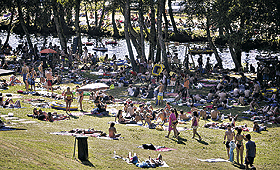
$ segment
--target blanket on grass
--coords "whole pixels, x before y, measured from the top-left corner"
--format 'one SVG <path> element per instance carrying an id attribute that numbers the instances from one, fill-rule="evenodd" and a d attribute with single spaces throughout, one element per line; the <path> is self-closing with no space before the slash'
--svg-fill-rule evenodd
<path id="1" fill-rule="evenodd" d="M 0 127 L 0 131 L 7 131 L 20 130 L 26 130 L 28 129 L 17 128 L 9 127 L 3 126 L 5 127 Z"/>
<path id="2" fill-rule="evenodd" d="M 57 135 L 72 136 L 76 137 L 79 136 L 95 137 L 97 137 L 95 138 L 110 140 L 118 140 L 122 138 L 124 137 L 122 137 L 110 138 L 109 136 L 105 134 L 105 136 L 102 136 L 102 133 L 99 132 L 95 133 L 89 133 L 85 132 L 88 130 L 86 130 L 83 132 L 79 131 L 75 133 L 72 133 L 68 131 L 54 132 L 49 132 L 49 134 Z"/>
<path id="3" fill-rule="evenodd" d="M 213 159 L 196 159 L 203 162 L 207 162 L 211 163 L 216 162 L 230 162 L 230 161 L 223 159 L 219 158 L 217 159 L 211 158 Z"/>
<path id="4" fill-rule="evenodd" d="M 178 149 L 168 148 L 164 146 L 160 146 L 151 144 L 144 144 L 137 147 L 138 148 L 145 149 L 157 151 L 164 152 L 173 151 L 171 150 L 176 150 Z"/>

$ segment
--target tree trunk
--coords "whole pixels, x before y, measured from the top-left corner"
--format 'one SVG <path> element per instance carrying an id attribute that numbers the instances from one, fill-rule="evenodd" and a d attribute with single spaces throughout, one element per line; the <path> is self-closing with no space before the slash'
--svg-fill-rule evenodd
<path id="1" fill-rule="evenodd" d="M 235 38 L 234 40 L 232 37 L 231 37 L 233 33 L 233 31 L 230 25 L 229 24 L 225 26 L 228 28 L 226 28 L 227 33 L 230 38 L 228 41 L 230 52 L 233 60 L 235 64 L 235 67 L 237 71 L 240 69 L 241 65 L 241 50 L 239 46 L 237 45 L 239 40 Z"/>
<path id="2" fill-rule="evenodd" d="M 98 25 L 98 20 L 97 7 L 97 0 L 95 0 L 95 27 L 99 26 Z"/>
<path id="3" fill-rule="evenodd" d="M 113 37 L 117 37 L 118 38 L 119 37 L 119 33 L 118 29 L 116 25 L 115 18 L 115 8 L 113 8 L 112 11 L 112 20 L 113 30 L 114 34 L 113 32 Z"/>
<path id="4" fill-rule="evenodd" d="M 132 68 L 135 72 L 137 68 L 136 69 L 136 64 L 133 53 L 131 44 L 130 39 L 129 33 L 128 30 L 130 19 L 130 0 L 126 0 L 125 3 L 124 9 L 123 7 L 125 21 L 124 22 L 124 29 L 125 37 L 126 41 L 129 54 L 129 56 L 131 61 L 132 67 Z"/>
<path id="5" fill-rule="evenodd" d="M 142 57 L 146 59 L 145 52 L 144 36 L 144 32 L 143 34 L 144 28 L 144 20 L 143 16 L 144 18 L 143 13 L 143 1 L 141 0 L 139 0 L 139 13 L 140 29 L 140 38 L 141 36 L 140 40 L 141 39 L 140 41 L 141 45 Z"/>
<path id="6" fill-rule="evenodd" d="M 168 20 L 165 12 L 164 11 L 163 15 L 165 23 L 164 32 L 164 38 L 166 42 L 168 38 Z"/>
<path id="7" fill-rule="evenodd" d="M 76 34 L 78 41 L 78 53 L 81 54 L 82 54 L 82 49 L 81 36 L 81 32 L 79 24 L 79 18 L 80 10 L 80 6 L 81 0 L 76 0 L 75 3 L 75 26 Z"/>
<path id="8" fill-rule="evenodd" d="M 167 58 L 166 51 L 165 43 L 163 39 L 162 32 L 162 13 L 163 13 L 165 9 L 164 5 L 165 7 L 165 0 L 158 0 L 159 5 L 158 8 L 157 26 L 158 30 L 158 40 L 161 48 L 162 58 L 164 62 L 164 65 L 168 73 L 170 72 L 169 66 Z"/>
<path id="9" fill-rule="evenodd" d="M 56 26 L 57 33 L 59 38 L 62 49 L 67 50 L 67 42 L 63 33 L 63 29 L 60 21 L 59 20 L 58 7 L 57 9 L 58 4 L 57 4 L 56 0 L 53 0 L 53 8 L 54 18 L 54 22 Z"/>
<path id="10" fill-rule="evenodd" d="M 157 49 L 156 54 L 155 63 L 159 63 L 161 60 L 161 47 L 159 43 L 160 42 L 157 42 Z M 158 38 L 157 40 L 158 41 Z"/>
<path id="11" fill-rule="evenodd" d="M 34 51 L 33 45 L 31 40 L 30 35 L 26 26 L 25 23 L 23 16 L 21 2 L 21 0 L 17 0 L 18 8 L 18 10 L 19 20 L 22 27 L 26 36 L 29 47 L 31 50 L 32 51 Z"/>
<path id="12" fill-rule="evenodd" d="M 206 24 L 207 38 L 211 49 L 213 49 L 215 56 L 215 57 L 217 61 L 219 66 L 222 68 L 222 61 L 218 53 L 217 49 L 214 44 L 212 38 L 210 34 L 210 28 L 209 30 L 210 26 L 210 20 L 208 14 L 205 15 L 207 15 L 206 18 L 207 19 Z"/>
<path id="13" fill-rule="evenodd" d="M 105 0 L 103 2 L 102 13 L 99 21 L 98 30 L 100 30 L 102 25 L 103 20 L 105 12 Z"/>
<path id="14" fill-rule="evenodd" d="M 88 33 L 89 33 L 91 28 L 89 22 L 87 10 L 87 4 L 85 2 L 84 6 L 85 4 L 85 8 L 86 20 L 88 28 Z"/>
<path id="15" fill-rule="evenodd" d="M 154 63 L 155 58 L 154 57 L 154 52 L 156 45 L 156 35 L 155 20 L 155 15 L 154 0 L 150 0 L 150 4 L 151 12 L 150 17 L 151 23 L 150 36 L 149 41 L 150 39 L 150 45 L 149 58 L 151 58 L 151 59 Z"/>
<path id="16" fill-rule="evenodd" d="M 173 29 L 173 30 L 175 34 L 175 36 L 178 35 L 178 32 L 175 20 L 174 19 L 173 13 L 171 5 L 171 0 L 168 0 L 169 14 Z"/>
<path id="17" fill-rule="evenodd" d="M 14 16 L 14 7 L 12 7 L 11 12 L 10 23 L 9 21 L 8 30 L 7 37 L 5 41 L 4 46 L 6 46 L 8 44 L 10 36 L 12 25 L 13 20 Z"/>

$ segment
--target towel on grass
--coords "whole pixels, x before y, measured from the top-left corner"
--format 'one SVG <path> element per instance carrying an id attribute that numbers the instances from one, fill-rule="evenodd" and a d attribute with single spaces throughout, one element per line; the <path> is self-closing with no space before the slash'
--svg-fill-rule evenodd
<path id="1" fill-rule="evenodd" d="M 205 162 L 213 163 L 214 162 L 230 162 L 230 161 L 223 159 L 219 158 L 215 159 L 213 158 L 211 159 L 197 159 L 197 160 Z"/>
<path id="2" fill-rule="evenodd" d="M 26 129 L 18 128 L 8 127 L 4 127 L 6 126 L 2 127 L 1 126 L 0 131 L 7 131 L 20 130 L 28 130 Z"/>

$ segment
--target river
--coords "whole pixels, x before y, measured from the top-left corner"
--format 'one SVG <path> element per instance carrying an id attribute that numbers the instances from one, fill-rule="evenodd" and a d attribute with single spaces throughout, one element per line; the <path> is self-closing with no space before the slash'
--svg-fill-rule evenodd
<path id="1" fill-rule="evenodd" d="M 99 56 L 105 56 L 105 54 L 108 54 L 110 59 L 114 53 L 116 55 L 117 59 L 124 59 L 124 56 L 129 54 L 128 53 L 127 47 L 125 39 L 122 39 L 117 41 L 119 43 L 115 46 L 111 45 L 106 45 L 109 51 L 105 52 L 97 52 L 98 57 Z M 223 67 L 227 69 L 233 69 L 235 66 L 230 54 L 229 49 L 226 49 L 220 50 L 218 48 L 219 54 L 223 62 Z M 242 63 L 245 63 L 245 61 L 248 61 L 248 63 L 253 64 L 254 67 L 257 68 L 257 60 L 255 59 L 258 54 L 259 56 L 259 54 L 258 50 L 252 50 L 248 53 L 242 52 Z M 10 45 L 13 49 L 17 47 L 19 43 L 26 42 L 26 38 L 21 39 L 19 35 L 13 34 L 12 33 L 9 42 Z M 183 62 L 186 52 L 186 48 L 185 44 L 179 44 L 181 45 L 175 47 L 178 54 L 178 58 Z M 44 41 L 44 37 L 36 37 L 33 35 L 31 35 L 31 39 L 33 44 L 37 44 L 38 49 L 40 50 L 42 46 Z M 59 46 L 60 46 L 59 39 L 52 36 L 48 36 L 47 39 L 47 46 L 50 42 L 54 45 L 55 44 Z M 217 62 L 213 53 L 211 56 L 203 53 L 203 61 L 205 65 L 207 59 L 205 58 L 210 57 L 210 63 L 214 64 L 217 63 Z M 2 40 L 2 44 L 6 40 L 7 33 L 0 32 L 0 39 Z M 82 42 L 91 42 L 95 41 L 94 39 L 90 39 L 89 40 L 87 36 L 82 36 Z M 149 43 L 145 41 L 145 53 L 147 57 L 149 53 Z M 89 54 L 94 52 L 93 47 L 94 46 L 87 46 Z M 199 56 L 194 54 L 193 58 L 196 65 L 197 65 L 197 60 Z M 103 45 L 107 41 L 111 40 L 113 39 L 106 38 L 102 38 Z M 169 51 L 174 54 L 174 50 L 170 47 L 175 45 L 170 45 Z M 196 43 L 190 43 L 191 48 L 194 45 L 199 45 Z M 135 56 L 137 55 L 136 51 L 133 47 L 133 52 Z M 72 41 L 69 41 L 67 45 L 71 46 Z M 192 63 L 191 57 L 190 59 L 190 63 Z"/>

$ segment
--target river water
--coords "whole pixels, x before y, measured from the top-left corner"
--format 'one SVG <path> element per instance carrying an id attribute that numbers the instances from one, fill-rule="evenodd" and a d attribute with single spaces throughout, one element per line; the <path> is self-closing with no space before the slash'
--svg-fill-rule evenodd
<path id="1" fill-rule="evenodd" d="M 117 40 L 118 44 L 116 46 L 110 45 L 106 45 L 109 51 L 105 52 L 97 52 L 97 56 L 105 56 L 105 54 L 109 54 L 109 58 L 116 54 L 117 59 L 124 59 L 124 56 L 129 54 L 128 53 L 127 47 L 125 39 Z M 221 58 L 223 62 L 223 67 L 227 69 L 233 69 L 235 66 L 230 54 L 229 49 L 225 49 L 221 50 L 218 49 Z M 171 45 L 169 45 L 169 50 L 171 54 L 178 53 L 178 58 L 183 62 L 186 52 L 187 48 L 186 48 L 185 44 L 181 44 L 178 46 L 174 46 L 171 41 Z M 256 56 L 260 53 L 256 50 L 252 50 L 248 53 L 242 52 L 242 64 L 246 61 L 251 64 L 256 68 L 257 64 Z M 10 46 L 14 49 L 21 43 L 26 42 L 26 38 L 21 39 L 19 35 L 11 34 L 9 42 Z M 36 37 L 32 35 L 32 43 L 37 45 L 39 51 L 43 45 L 44 37 Z M 50 42 L 54 45 L 55 44 L 60 46 L 59 39 L 52 36 L 47 36 L 47 47 Z M 203 61 L 205 65 L 207 59 L 205 58 L 210 57 L 210 63 L 214 64 L 217 63 L 214 54 L 211 55 L 203 54 Z M 95 39 L 90 39 L 86 36 L 82 36 L 82 42 L 95 42 Z M 3 44 L 6 39 L 7 33 L 0 32 L 0 38 Z M 149 53 L 149 43 L 145 41 L 145 53 L 147 57 Z M 92 50 L 93 46 L 87 46 L 89 54 L 96 51 Z M 194 54 L 193 58 L 196 66 L 197 64 L 197 60 L 199 56 Z M 106 38 L 102 38 L 103 45 L 107 41 L 113 40 Z M 136 50 L 133 48 L 134 57 L 137 55 Z M 199 44 L 189 43 L 190 47 Z M 71 40 L 68 42 L 68 46 L 71 46 L 72 41 Z M 192 63 L 192 59 L 190 57 L 190 63 Z"/>

